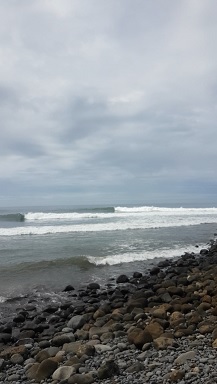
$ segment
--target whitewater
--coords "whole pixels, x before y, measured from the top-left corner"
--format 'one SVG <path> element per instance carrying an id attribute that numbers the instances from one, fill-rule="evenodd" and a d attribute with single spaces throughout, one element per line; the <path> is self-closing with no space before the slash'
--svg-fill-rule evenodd
<path id="1" fill-rule="evenodd" d="M 118 274 L 131 272 L 137 270 L 148 270 L 158 259 L 176 257 L 186 252 L 198 253 L 201 248 L 207 247 L 209 239 L 215 239 L 217 231 L 217 207 L 166 207 L 141 205 L 137 206 L 117 206 L 93 207 L 35 207 L 0 209 L 0 297 L 13 297 L 16 293 L 23 294 L 34 290 L 42 292 L 62 290 L 68 283 L 78 287 L 85 283 L 92 281 L 97 281 L 103 284 L 110 278 L 115 278 Z"/>

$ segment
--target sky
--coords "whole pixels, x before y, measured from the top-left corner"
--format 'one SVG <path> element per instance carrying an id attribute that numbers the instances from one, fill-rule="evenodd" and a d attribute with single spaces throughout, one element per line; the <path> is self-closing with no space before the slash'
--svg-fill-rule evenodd
<path id="1" fill-rule="evenodd" d="M 183 203 L 191 197 L 192 201 L 217 201 L 217 42 L 217 0 L 108 0 L 1 0 L 0 5 L 0 206 L 62 204 L 151 203 L 176 201 Z"/>

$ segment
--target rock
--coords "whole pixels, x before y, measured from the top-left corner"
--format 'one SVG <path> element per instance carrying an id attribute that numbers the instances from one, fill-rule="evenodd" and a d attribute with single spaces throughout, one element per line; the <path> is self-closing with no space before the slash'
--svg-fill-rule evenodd
<path id="1" fill-rule="evenodd" d="M 94 338 L 92 337 L 96 335 L 100 337 L 101 336 L 105 333 L 111 332 L 110 331 L 109 327 L 105 326 L 101 327 L 91 327 L 89 331 L 89 339 L 90 339 Z"/>
<path id="2" fill-rule="evenodd" d="M 144 364 L 141 363 L 141 362 L 137 362 L 131 365 L 131 366 L 127 368 L 125 372 L 130 373 L 140 372 L 140 371 L 144 370 Z"/>
<path id="3" fill-rule="evenodd" d="M 129 278 L 125 275 L 123 274 L 117 277 L 119 278 L 116 279 L 116 283 L 119 283 L 117 284 L 121 283 L 125 283 L 129 282 Z"/>
<path id="4" fill-rule="evenodd" d="M 181 365 L 185 363 L 188 359 L 189 360 L 195 359 L 196 354 L 195 351 L 189 351 L 181 354 L 175 359 L 174 363 L 177 364 Z"/>
<path id="5" fill-rule="evenodd" d="M 92 356 L 95 354 L 95 347 L 91 345 L 85 344 L 81 344 L 78 349 L 76 353 L 78 357 L 79 358 L 83 356 L 83 355 Z"/>
<path id="6" fill-rule="evenodd" d="M 133 278 L 137 279 L 142 277 L 142 273 L 140 272 L 134 272 L 133 274 Z"/>
<path id="7" fill-rule="evenodd" d="M 186 321 L 185 320 L 184 316 L 181 312 L 177 311 L 174 311 L 170 316 L 169 321 L 172 328 L 173 326 L 173 328 L 182 323 Z"/>
<path id="8" fill-rule="evenodd" d="M 67 384 L 90 384 L 94 382 L 95 381 L 91 373 L 86 373 L 88 374 L 75 374 L 68 379 Z"/>
<path id="9" fill-rule="evenodd" d="M 159 337 L 164 333 L 164 329 L 163 328 L 158 322 L 154 321 L 152 321 L 152 322 L 148 324 L 145 328 L 145 330 L 149 332 L 153 339 L 155 339 Z"/>
<path id="10" fill-rule="evenodd" d="M 75 338 L 73 333 L 67 333 L 69 334 L 65 334 L 54 336 L 54 337 L 51 342 L 53 346 L 59 347 L 66 343 L 68 343 L 76 340 L 75 339 Z"/>
<path id="11" fill-rule="evenodd" d="M 150 271 L 150 275 L 156 275 L 160 272 L 160 268 L 156 266 L 157 267 L 153 267 Z"/>
<path id="12" fill-rule="evenodd" d="M 140 328 L 134 327 L 136 328 L 134 328 L 128 332 L 128 339 L 129 343 L 134 344 L 138 349 L 142 349 L 143 345 L 152 341 L 153 339 L 149 332 L 147 330 L 143 330 Z"/>
<path id="13" fill-rule="evenodd" d="M 76 354 L 78 349 L 81 345 L 81 342 L 79 341 L 75 342 L 73 342 L 67 343 L 63 345 L 62 350 L 66 352 L 67 353 L 72 353 Z"/>
<path id="14" fill-rule="evenodd" d="M 34 363 L 33 365 L 32 363 L 29 369 L 27 364 L 27 366 L 26 375 L 29 380 L 35 380 L 36 378 L 37 372 L 40 364 L 38 363 Z"/>
<path id="15" fill-rule="evenodd" d="M 0 333 L 0 343 L 5 343 L 5 344 L 9 342 L 11 339 L 11 335 L 8 333 Z"/>
<path id="16" fill-rule="evenodd" d="M 10 361 L 14 364 L 22 364 L 24 360 L 22 355 L 18 353 L 14 354 L 11 356 L 11 357 Z"/>
<path id="17" fill-rule="evenodd" d="M 87 289 L 91 290 L 95 290 L 100 289 L 100 285 L 97 283 L 91 283 L 87 285 Z"/>
<path id="18" fill-rule="evenodd" d="M 110 351 L 112 350 L 111 346 L 102 344 L 96 344 L 95 347 L 96 352 L 100 353 L 101 352 L 105 352 Z"/>
<path id="19" fill-rule="evenodd" d="M 74 287 L 72 285 L 68 285 L 64 288 L 63 292 L 68 292 L 74 290 Z"/>
<path id="20" fill-rule="evenodd" d="M 113 361 L 111 360 L 109 360 L 102 364 L 98 370 L 98 376 L 100 380 L 107 379 L 112 377 L 115 375 L 119 375 L 119 368 L 117 364 Z"/>
<path id="21" fill-rule="evenodd" d="M 53 381 L 54 380 L 59 380 L 57 381 L 63 380 L 67 380 L 72 374 L 76 372 L 74 367 L 72 366 L 62 366 L 58 368 L 57 368 L 54 372 L 52 376 Z"/>
<path id="22" fill-rule="evenodd" d="M 6 359 L 10 358 L 12 355 L 17 353 L 22 355 L 22 356 L 26 354 L 27 353 L 27 349 L 26 346 L 22 345 L 18 346 L 13 346 L 7 347 L 2 351 L 0 353 L 0 357 Z"/>
<path id="23" fill-rule="evenodd" d="M 0 371 L 4 368 L 6 364 L 5 360 L 0 358 Z"/>
<path id="24" fill-rule="evenodd" d="M 154 344 L 155 348 L 159 350 L 163 349 L 167 349 L 169 346 L 173 346 L 174 344 L 174 340 L 172 338 L 164 336 L 161 336 L 159 337 L 154 340 Z"/>
<path id="25" fill-rule="evenodd" d="M 13 374 L 7 377 L 7 381 L 12 382 L 16 382 L 20 380 L 20 375 L 18 374 Z"/>
<path id="26" fill-rule="evenodd" d="M 87 315 L 86 314 L 84 315 L 78 315 L 74 316 L 68 321 L 67 326 L 67 327 L 71 328 L 75 330 L 80 328 L 86 323 L 87 319 Z"/>
<path id="27" fill-rule="evenodd" d="M 36 372 L 35 377 L 32 377 L 37 381 L 39 381 L 44 380 L 50 377 L 57 368 L 58 367 L 58 363 L 49 358 L 49 359 L 44 360 L 40 363 Z"/>
<path id="28" fill-rule="evenodd" d="M 177 382 L 183 379 L 185 375 L 185 372 L 181 370 L 174 370 L 170 373 L 169 378 L 171 382 Z"/>
<path id="29" fill-rule="evenodd" d="M 217 339 L 215 339 L 212 344 L 212 347 L 216 349 L 217 349 Z"/>
<path id="30" fill-rule="evenodd" d="M 40 363 L 44 360 L 48 359 L 50 357 L 48 352 L 46 350 L 43 350 L 39 351 L 35 358 L 36 362 Z"/>

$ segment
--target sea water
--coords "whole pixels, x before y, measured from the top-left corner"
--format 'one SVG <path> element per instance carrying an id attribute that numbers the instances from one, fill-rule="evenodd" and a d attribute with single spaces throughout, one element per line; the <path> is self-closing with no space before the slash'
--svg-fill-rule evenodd
<path id="1" fill-rule="evenodd" d="M 200 248 L 206 247 L 209 240 L 214 238 L 217 231 L 217 208 L 213 207 L 206 208 L 200 207 L 195 208 L 146 206 L 103 206 L 101 207 L 49 207 L 0 209 L 0 301 L 27 293 L 34 292 L 55 292 L 62 291 L 66 285 L 70 284 L 77 288 L 92 281 L 96 281 L 103 285 L 109 278 L 115 278 L 122 273 L 131 274 L 135 271 L 145 272 L 157 259 L 175 257 L 187 252 L 198 253 Z"/>

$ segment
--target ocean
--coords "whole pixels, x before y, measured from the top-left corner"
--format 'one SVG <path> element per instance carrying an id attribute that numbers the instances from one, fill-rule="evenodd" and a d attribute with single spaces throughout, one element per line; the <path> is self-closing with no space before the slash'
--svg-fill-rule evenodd
<path id="1" fill-rule="evenodd" d="M 102 286 L 111 279 L 123 273 L 130 275 L 135 271 L 139 271 L 143 273 L 160 259 L 176 257 L 186 252 L 198 253 L 201 248 L 207 247 L 209 240 L 214 239 L 217 231 L 217 207 L 199 207 L 193 208 L 187 207 L 129 206 L 110 206 L 90 207 L 35 207 L 0 209 L 0 301 L 2 302 L 28 294 L 43 295 L 49 294 L 53 297 L 63 291 L 66 286 L 70 284 L 76 289 L 86 285 L 90 282 L 97 282 Z"/>

